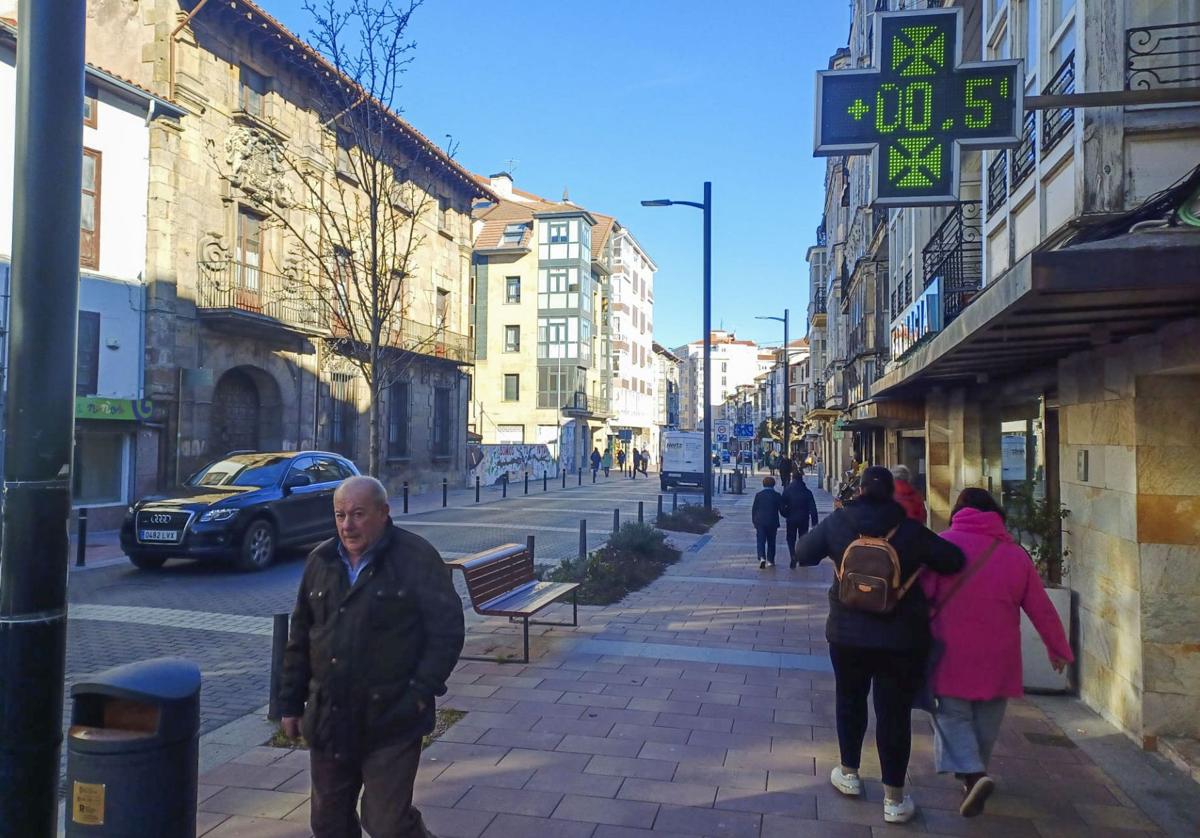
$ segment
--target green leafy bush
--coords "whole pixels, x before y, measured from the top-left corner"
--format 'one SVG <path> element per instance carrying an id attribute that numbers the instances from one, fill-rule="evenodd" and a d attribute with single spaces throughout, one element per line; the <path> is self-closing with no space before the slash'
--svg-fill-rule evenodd
<path id="1" fill-rule="evenodd" d="M 656 525 L 658 529 L 692 533 L 705 533 L 722 517 L 717 509 L 706 510 L 703 505 L 695 504 L 687 504 L 672 512 L 663 514 L 657 518 Z"/>
<path id="2" fill-rule="evenodd" d="M 564 561 L 544 574 L 544 578 L 550 581 L 580 583 L 578 597 L 581 604 L 606 605 L 619 601 L 628 593 L 642 588 L 662 574 L 666 566 L 678 560 L 680 552 L 666 545 L 664 534 L 646 524 L 626 523 L 610 539 L 608 544 L 582 558 Z"/>

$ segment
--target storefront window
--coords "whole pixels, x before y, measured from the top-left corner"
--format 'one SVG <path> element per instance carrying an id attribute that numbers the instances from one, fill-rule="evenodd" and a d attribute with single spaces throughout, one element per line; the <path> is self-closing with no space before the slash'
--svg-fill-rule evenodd
<path id="1" fill-rule="evenodd" d="M 1021 418 L 1008 418 L 1001 426 L 1002 501 L 1006 508 L 1013 505 L 1014 501 L 1031 494 L 1033 499 L 1043 499 L 1046 495 L 1046 457 L 1044 428 L 1038 405 L 1034 403 L 1029 410 L 1031 414 Z"/>
<path id="2" fill-rule="evenodd" d="M 73 482 L 74 504 L 81 505 L 121 504 L 126 500 L 124 463 L 126 453 L 127 435 L 119 432 L 83 431 L 77 436 Z"/>

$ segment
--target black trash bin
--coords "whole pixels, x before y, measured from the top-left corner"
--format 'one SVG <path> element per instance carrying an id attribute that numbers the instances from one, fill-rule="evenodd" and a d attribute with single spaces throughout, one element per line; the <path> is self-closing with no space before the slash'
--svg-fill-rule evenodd
<path id="1" fill-rule="evenodd" d="M 68 738 L 66 835 L 112 838 L 140 838 L 151 836 L 195 838 L 196 830 L 200 672 L 197 664 L 178 658 L 157 658 L 111 669 L 72 686 L 73 709 Z"/>

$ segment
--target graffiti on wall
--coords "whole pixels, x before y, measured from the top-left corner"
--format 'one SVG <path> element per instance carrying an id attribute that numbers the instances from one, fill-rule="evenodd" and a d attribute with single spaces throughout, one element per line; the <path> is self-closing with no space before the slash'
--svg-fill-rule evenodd
<path id="1" fill-rule="evenodd" d="M 543 471 L 553 478 L 558 474 L 554 459 L 548 446 L 544 444 L 474 444 L 468 446 L 469 482 L 478 476 L 482 485 L 491 485 L 499 481 L 506 473 L 510 482 L 521 480 L 527 470 L 532 478 L 541 478 Z"/>

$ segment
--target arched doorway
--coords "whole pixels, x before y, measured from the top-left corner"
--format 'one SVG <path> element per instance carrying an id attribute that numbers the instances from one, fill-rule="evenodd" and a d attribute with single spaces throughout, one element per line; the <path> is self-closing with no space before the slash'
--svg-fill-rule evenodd
<path id="1" fill-rule="evenodd" d="M 257 385 L 247 372 L 237 367 L 223 374 L 215 386 L 212 413 L 212 435 L 213 453 L 219 455 L 235 450 L 259 450 L 262 406 Z"/>

